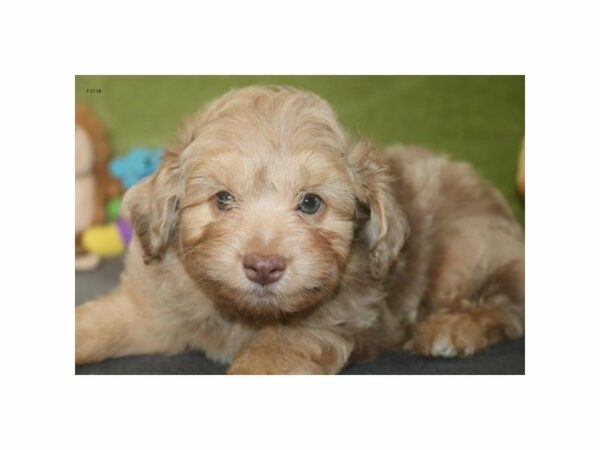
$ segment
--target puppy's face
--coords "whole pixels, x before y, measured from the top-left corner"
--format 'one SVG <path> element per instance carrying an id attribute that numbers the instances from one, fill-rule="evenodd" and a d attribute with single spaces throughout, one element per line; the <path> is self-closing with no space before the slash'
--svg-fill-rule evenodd
<path id="1" fill-rule="evenodd" d="M 231 93 L 212 105 L 180 132 L 179 140 L 166 155 L 161 170 L 145 185 L 146 196 L 128 194 L 124 202 L 130 205 L 132 221 L 149 262 L 160 257 L 173 240 L 177 241 L 178 255 L 188 273 L 223 311 L 256 319 L 279 319 L 307 311 L 331 297 L 339 287 L 347 264 L 354 235 L 357 200 L 374 209 L 364 237 L 372 241 L 372 259 L 380 264 L 388 245 L 377 246 L 390 228 L 383 219 L 386 202 L 362 192 L 384 171 L 374 166 L 361 175 L 359 166 L 367 160 L 365 153 L 354 158 L 354 171 L 348 140 L 328 105 L 314 95 L 290 89 L 272 88 L 251 88 Z"/>
<path id="2" fill-rule="evenodd" d="M 343 152 L 344 138 L 330 119 L 329 110 L 314 104 L 314 98 L 268 97 L 235 98 L 215 110 L 183 157 L 188 168 L 181 207 L 179 223 L 184 265 L 195 281 L 209 292 L 220 307 L 246 316 L 275 318 L 304 311 L 330 297 L 337 289 L 348 258 L 353 233 L 355 200 L 352 183 Z"/>

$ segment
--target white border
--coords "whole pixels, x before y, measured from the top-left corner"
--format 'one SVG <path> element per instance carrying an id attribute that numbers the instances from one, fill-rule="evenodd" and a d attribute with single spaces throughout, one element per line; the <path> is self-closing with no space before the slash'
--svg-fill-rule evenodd
<path id="1" fill-rule="evenodd" d="M 3 448 L 111 448 L 254 447 L 292 448 L 353 447 L 536 448 L 552 445 L 573 448 L 593 447 L 597 414 L 590 408 L 598 401 L 596 353 L 599 300 L 595 287 L 598 247 L 598 124 L 597 15 L 591 9 L 592 2 L 547 3 L 459 1 L 449 2 L 419 1 L 390 8 L 385 1 L 355 2 L 221 2 L 217 5 L 173 0 L 167 3 L 108 1 L 94 3 L 30 2 L 3 8 L 1 34 L 3 44 L 2 105 L 4 160 L 2 182 L 4 195 L 3 304 L 0 329 L 4 352 L 2 394 Z M 167 377 L 74 377 L 73 372 L 72 174 L 73 74 L 78 73 L 275 74 L 459 74 L 527 74 L 527 375 L 523 377 L 431 377 L 243 378 L 171 376 Z"/>

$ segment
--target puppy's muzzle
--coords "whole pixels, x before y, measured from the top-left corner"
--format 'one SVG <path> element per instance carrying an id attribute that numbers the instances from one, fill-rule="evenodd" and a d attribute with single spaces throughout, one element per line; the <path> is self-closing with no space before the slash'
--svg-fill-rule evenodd
<path id="1" fill-rule="evenodd" d="M 243 265 L 244 271 L 248 279 L 264 286 L 275 282 L 280 279 L 283 275 L 287 266 L 285 258 L 280 255 L 264 255 L 256 253 L 249 253 L 244 256 L 243 261 Z"/>

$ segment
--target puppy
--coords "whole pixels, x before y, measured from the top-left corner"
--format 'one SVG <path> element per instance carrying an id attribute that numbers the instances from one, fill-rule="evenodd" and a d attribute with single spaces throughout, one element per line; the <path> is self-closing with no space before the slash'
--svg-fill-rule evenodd
<path id="1" fill-rule="evenodd" d="M 334 374 L 356 360 L 374 357 L 378 352 L 403 349 L 430 356 L 469 356 L 501 340 L 520 337 L 524 331 L 524 236 L 504 198 L 465 163 L 456 163 L 418 148 L 392 148 L 383 151 L 366 142 L 354 142 L 341 127 L 328 103 L 314 94 L 287 87 L 253 87 L 232 91 L 183 124 L 156 174 L 127 191 L 122 208 L 136 230 L 120 285 L 113 293 L 76 308 L 76 365 L 127 355 L 155 353 L 169 354 L 199 349 L 214 360 L 229 364 L 229 374 Z"/>

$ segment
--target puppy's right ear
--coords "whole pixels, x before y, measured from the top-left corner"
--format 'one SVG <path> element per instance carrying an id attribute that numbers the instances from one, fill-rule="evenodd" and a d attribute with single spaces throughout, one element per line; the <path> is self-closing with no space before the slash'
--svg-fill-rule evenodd
<path id="1" fill-rule="evenodd" d="M 183 182 L 184 178 L 182 156 L 187 147 L 194 142 L 205 121 L 205 112 L 202 110 L 183 121 L 166 151 L 157 173 L 141 181 L 128 190 L 124 197 L 122 207 L 122 214 L 131 223 L 144 251 L 144 262 L 148 264 L 155 260 L 160 261 L 169 247 L 176 239 L 180 205 L 180 200 L 183 190 Z"/>
<path id="2" fill-rule="evenodd" d="M 144 261 L 147 265 L 154 260 L 161 261 L 165 252 L 176 236 L 179 213 L 179 197 L 176 185 L 172 180 L 173 174 L 168 174 L 168 167 L 162 166 L 156 174 L 145 179 L 135 185 L 127 191 L 123 199 L 122 212 L 125 218 L 129 220 L 140 242 L 144 252 Z"/>

